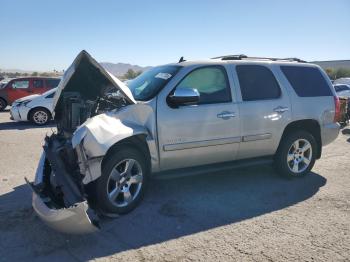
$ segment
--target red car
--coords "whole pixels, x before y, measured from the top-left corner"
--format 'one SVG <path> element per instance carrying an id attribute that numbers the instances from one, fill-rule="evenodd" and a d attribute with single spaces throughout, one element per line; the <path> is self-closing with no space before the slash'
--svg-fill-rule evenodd
<path id="1" fill-rule="evenodd" d="M 41 94 L 53 88 L 58 86 L 60 79 L 58 78 L 36 77 L 27 77 L 25 78 L 20 78 L 14 79 L 8 82 L 4 87 L 0 89 L 0 111 L 3 111 L 7 105 L 10 105 L 16 100 L 23 97 L 34 94 Z"/>

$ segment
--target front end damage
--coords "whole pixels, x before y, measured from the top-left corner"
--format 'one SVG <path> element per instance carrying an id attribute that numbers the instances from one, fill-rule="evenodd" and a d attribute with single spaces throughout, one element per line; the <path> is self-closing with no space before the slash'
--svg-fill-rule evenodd
<path id="1" fill-rule="evenodd" d="M 57 124 L 57 132 L 45 138 L 44 151 L 39 162 L 34 182 L 28 183 L 33 191 L 33 208 L 41 219 L 53 229 L 66 233 L 88 233 L 96 231 L 99 227 L 98 217 L 93 206 L 89 184 L 101 175 L 101 162 L 108 149 L 115 143 L 129 136 L 137 134 L 147 134 L 144 124 L 150 121 L 151 111 L 145 106 L 136 104 L 128 88 L 121 82 L 106 71 L 87 53 L 83 50 L 66 72 L 59 85 L 54 100 L 54 113 Z M 135 114 L 136 110 L 143 113 Z M 126 121 L 121 120 L 123 115 Z"/>
<path id="2" fill-rule="evenodd" d="M 91 233 L 97 231 L 99 227 L 98 217 L 94 211 L 89 206 L 83 189 L 78 187 L 64 167 L 61 169 L 58 167 L 62 166 L 62 161 L 55 156 L 58 151 L 62 150 L 53 145 L 54 141 L 49 141 L 40 159 L 38 167 L 36 172 L 35 181 L 32 183 L 27 182 L 31 187 L 33 191 L 32 205 L 39 217 L 49 226 L 56 230 L 64 233 L 75 234 Z M 50 167 L 55 166 L 54 170 Z"/>

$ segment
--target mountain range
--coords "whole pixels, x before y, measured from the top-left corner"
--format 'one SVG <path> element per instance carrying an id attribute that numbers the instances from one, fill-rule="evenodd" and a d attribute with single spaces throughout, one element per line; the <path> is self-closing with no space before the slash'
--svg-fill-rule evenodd
<path id="1" fill-rule="evenodd" d="M 122 76 L 130 69 L 131 69 L 136 72 L 139 71 L 145 71 L 151 68 L 150 66 L 143 67 L 138 65 L 133 65 L 126 63 L 116 63 L 104 62 L 100 62 L 101 65 L 108 71 L 114 75 L 118 77 Z M 0 68 L 0 72 L 4 72 L 13 73 L 17 72 L 22 74 L 26 73 L 30 74 L 34 72 L 33 70 L 12 69 L 4 69 Z"/>
<path id="2" fill-rule="evenodd" d="M 108 71 L 114 75 L 118 77 L 122 76 L 130 69 L 131 69 L 136 72 L 139 71 L 145 71 L 151 68 L 150 66 L 143 67 L 141 66 L 128 64 L 126 63 L 116 63 L 104 62 L 99 63 Z"/>

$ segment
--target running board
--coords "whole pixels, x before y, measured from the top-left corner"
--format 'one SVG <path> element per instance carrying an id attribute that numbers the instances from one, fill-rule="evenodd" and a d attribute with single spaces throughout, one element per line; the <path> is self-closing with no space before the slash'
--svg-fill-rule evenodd
<path id="1" fill-rule="evenodd" d="M 265 165 L 269 165 L 273 163 L 273 155 L 268 157 L 262 157 L 249 159 L 218 163 L 206 165 L 195 167 L 191 167 L 178 169 L 165 171 L 161 171 L 153 174 L 153 177 L 157 179 L 162 179 L 179 177 L 186 176 L 198 175 L 208 173 L 224 171 L 234 169 L 249 167 L 254 166 Z"/>

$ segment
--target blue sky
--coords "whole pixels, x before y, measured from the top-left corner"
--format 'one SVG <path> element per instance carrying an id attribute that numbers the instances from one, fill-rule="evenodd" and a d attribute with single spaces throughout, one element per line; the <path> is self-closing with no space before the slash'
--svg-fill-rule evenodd
<path id="1" fill-rule="evenodd" d="M 60 70 L 67 68 L 80 50 L 85 49 L 99 61 L 122 62 L 143 65 L 154 65 L 177 61 L 181 55 L 188 59 L 206 58 L 226 54 L 245 54 L 253 56 L 298 57 L 308 60 L 325 60 L 350 59 L 350 0 L 316 1 L 310 0 L 277 1 L 241 0 L 221 0 L 131 1 L 114 1 L 102 0 L 98 1 L 68 0 L 53 1 L 41 0 L 0 0 L 0 68 L 13 68 L 42 71 L 55 69 Z"/>

